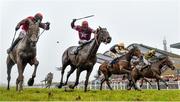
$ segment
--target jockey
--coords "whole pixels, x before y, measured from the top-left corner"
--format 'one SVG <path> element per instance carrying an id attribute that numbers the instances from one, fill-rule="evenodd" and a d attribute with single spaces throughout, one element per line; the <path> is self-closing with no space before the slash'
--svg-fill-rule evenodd
<path id="1" fill-rule="evenodd" d="M 132 56 L 131 61 L 130 59 L 130 64 L 132 69 L 135 68 L 139 69 L 137 70 L 142 70 L 142 68 L 144 64 L 143 59 L 142 61 L 143 57 L 143 56 L 140 58 L 139 58 L 136 56 Z"/>
<path id="2" fill-rule="evenodd" d="M 80 41 L 79 39 L 79 42 L 80 46 L 78 46 L 76 50 L 74 52 L 75 55 L 77 55 L 79 50 L 81 49 L 83 45 L 88 44 L 86 43 L 90 42 L 91 37 L 91 33 L 94 33 L 95 35 L 95 30 L 94 30 L 88 26 L 88 22 L 87 21 L 83 21 L 81 26 L 79 25 L 75 25 L 75 23 L 76 19 L 73 19 L 73 21 L 71 23 L 72 30 L 73 29 L 77 31 L 78 31 Z"/>
<path id="3" fill-rule="evenodd" d="M 157 56 L 156 57 L 156 53 L 154 49 L 149 50 L 146 54 L 145 52 L 142 62 L 143 60 L 144 65 L 142 69 L 141 70 L 151 65 L 153 58 L 154 60 Z"/>
<path id="4" fill-rule="evenodd" d="M 149 60 L 156 57 L 155 53 L 156 55 L 156 53 L 154 49 L 151 50 L 149 50 L 145 55 L 145 59 L 149 61 L 151 61 Z"/>
<path id="5" fill-rule="evenodd" d="M 118 54 L 124 54 L 128 52 L 129 51 L 125 48 L 124 43 L 120 42 L 121 43 L 116 44 L 110 48 L 110 53 L 111 55 L 114 59 L 118 57 Z"/>
<path id="6" fill-rule="evenodd" d="M 8 55 L 16 45 L 26 34 L 28 30 L 29 24 L 29 20 L 33 21 L 35 23 L 39 23 L 39 27 L 45 29 L 45 30 L 49 30 L 50 23 L 49 22 L 43 23 L 41 23 L 42 19 L 43 19 L 43 15 L 41 13 L 37 13 L 37 14 L 34 15 L 36 16 L 30 16 L 20 21 L 15 28 L 15 32 L 16 31 L 21 27 L 21 29 L 20 33 L 18 37 L 13 43 L 9 49 L 7 51 Z"/>
<path id="7" fill-rule="evenodd" d="M 113 58 L 113 60 L 109 63 L 109 67 L 111 67 L 111 65 L 115 63 L 119 56 L 119 54 L 124 54 L 128 52 L 128 48 L 127 50 L 124 46 L 124 43 L 120 42 L 119 44 L 116 44 L 110 48 L 110 54 Z"/>

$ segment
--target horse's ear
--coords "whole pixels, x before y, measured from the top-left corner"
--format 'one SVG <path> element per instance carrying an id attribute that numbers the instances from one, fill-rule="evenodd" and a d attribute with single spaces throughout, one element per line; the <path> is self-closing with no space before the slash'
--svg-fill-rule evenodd
<path id="1" fill-rule="evenodd" d="M 100 30 L 101 29 L 103 28 L 99 26 Z"/>
<path id="2" fill-rule="evenodd" d="M 101 28 L 97 28 L 95 32 L 96 35 L 99 31 L 100 29 Z"/>

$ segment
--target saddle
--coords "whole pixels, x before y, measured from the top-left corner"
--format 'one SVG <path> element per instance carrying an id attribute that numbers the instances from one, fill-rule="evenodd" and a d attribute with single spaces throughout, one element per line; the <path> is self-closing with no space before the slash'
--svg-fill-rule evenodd
<path id="1" fill-rule="evenodd" d="M 88 41 L 84 43 L 80 43 L 80 42 L 78 43 L 81 45 L 73 47 L 72 51 L 71 49 L 71 54 L 75 55 L 74 54 L 77 49 L 78 51 L 78 52 L 82 49 L 83 49 L 84 46 L 92 42 L 92 40 Z"/>

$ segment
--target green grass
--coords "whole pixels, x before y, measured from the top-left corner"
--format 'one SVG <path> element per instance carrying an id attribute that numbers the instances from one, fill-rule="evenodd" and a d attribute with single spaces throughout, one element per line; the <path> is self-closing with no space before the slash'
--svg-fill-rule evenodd
<path id="1" fill-rule="evenodd" d="M 7 91 L 6 88 L 0 87 L 0 101 L 49 101 L 63 101 L 87 101 L 180 101 L 180 90 L 160 90 L 162 91 L 154 90 L 144 90 L 140 91 L 130 90 L 132 91 L 124 90 L 113 90 L 115 91 L 105 90 L 101 91 L 97 90 L 92 90 L 85 93 L 83 90 L 75 90 L 71 92 L 66 92 L 62 89 L 51 89 L 33 88 L 26 88 L 22 91 L 24 92 L 17 92 L 16 93 L 15 88 L 11 88 L 11 90 Z"/>

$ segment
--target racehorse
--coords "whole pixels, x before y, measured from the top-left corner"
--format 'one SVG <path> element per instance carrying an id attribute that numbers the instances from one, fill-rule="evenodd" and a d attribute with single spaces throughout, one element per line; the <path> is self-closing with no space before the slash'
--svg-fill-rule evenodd
<path id="1" fill-rule="evenodd" d="M 45 82 L 45 86 L 46 84 L 45 88 L 50 88 L 51 84 L 52 84 L 53 74 L 54 73 L 49 72 L 45 78 L 46 79 L 41 81 L 41 82 Z"/>
<path id="2" fill-rule="evenodd" d="M 89 77 L 92 71 L 93 67 L 96 62 L 97 58 L 96 59 L 96 54 L 101 43 L 102 42 L 104 42 L 106 44 L 111 42 L 111 38 L 109 34 L 109 33 L 106 28 L 104 28 L 98 27 L 95 33 L 96 34 L 95 38 L 91 40 L 92 41 L 83 46 L 83 48 L 79 51 L 78 55 L 74 55 L 74 53 L 72 53 L 73 49 L 74 49 L 77 47 L 75 46 L 70 47 L 64 51 L 62 58 L 61 78 L 60 85 L 57 87 L 61 88 L 62 86 L 67 84 L 68 79 L 70 75 L 74 72 L 75 69 L 77 69 L 76 74 L 76 79 L 75 84 L 71 87 L 70 88 L 74 89 L 74 87 L 78 85 L 79 81 L 80 73 L 85 70 L 87 71 L 86 76 L 85 87 L 84 91 L 87 91 L 87 88 Z M 63 83 L 63 78 L 64 72 L 66 68 L 69 64 L 71 67 L 70 72 L 69 70 L 67 77 L 66 82 L 64 85 Z"/>
<path id="3" fill-rule="evenodd" d="M 23 73 L 25 68 L 28 63 L 32 66 L 33 65 L 35 66 L 34 69 L 32 76 L 33 77 L 29 79 L 28 84 L 28 85 L 32 86 L 34 82 L 34 78 L 36 77 L 36 73 L 37 67 L 39 63 L 39 62 L 36 58 L 36 44 L 38 40 L 39 36 L 38 37 L 39 31 L 39 23 L 34 23 L 32 20 L 28 19 L 29 24 L 29 28 L 26 35 L 25 36 L 14 48 L 10 54 L 8 54 L 6 62 L 7 66 L 7 72 L 8 78 L 7 76 L 8 83 L 7 88 L 9 91 L 10 87 L 9 87 L 11 76 L 11 70 L 14 65 L 17 64 L 18 72 L 18 76 L 16 82 L 16 91 L 22 91 L 23 89 L 23 82 L 24 78 Z"/>
<path id="4" fill-rule="evenodd" d="M 115 63 L 110 66 L 109 66 L 108 62 L 106 62 L 102 63 L 99 67 L 98 74 L 99 77 L 101 75 L 101 71 L 103 73 L 104 77 L 101 81 L 100 91 L 101 89 L 102 91 L 102 86 L 105 81 L 106 81 L 107 84 L 109 88 L 109 89 L 113 90 L 112 89 L 109 82 L 109 77 L 113 74 L 119 75 L 122 74 L 128 74 L 128 78 L 130 81 L 130 74 L 131 68 L 130 61 L 132 57 L 133 56 L 137 56 L 138 58 L 141 57 L 142 54 L 141 53 L 138 47 L 134 46 L 133 48 L 129 50 L 129 52 L 122 56 L 115 59 L 116 61 Z M 137 89 L 137 86 L 134 86 L 135 89 Z"/>
<path id="5" fill-rule="evenodd" d="M 162 56 L 164 57 L 160 57 L 157 59 L 159 60 L 153 63 L 149 66 L 147 67 L 149 68 L 144 68 L 142 69 L 144 70 L 140 71 L 136 68 L 134 68 L 131 72 L 132 80 L 135 84 L 137 81 L 137 80 L 140 80 L 138 79 L 143 77 L 147 78 L 151 78 L 156 79 L 158 87 L 158 91 L 159 89 L 160 91 L 159 80 L 163 82 L 166 86 L 167 88 L 168 86 L 168 85 L 161 77 L 162 72 L 164 69 L 162 68 L 171 68 L 169 69 L 174 70 L 175 68 L 172 62 L 169 58 L 168 56 Z"/>

